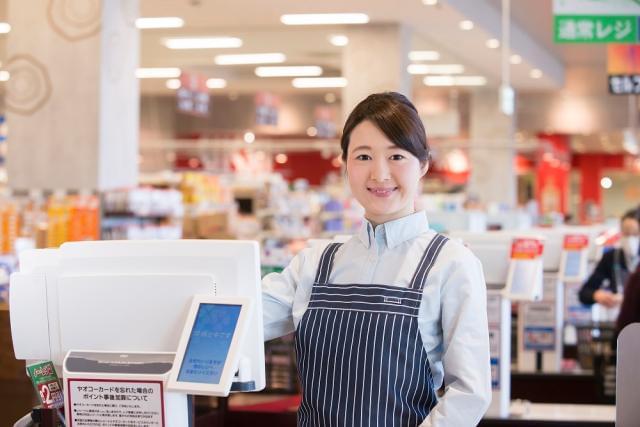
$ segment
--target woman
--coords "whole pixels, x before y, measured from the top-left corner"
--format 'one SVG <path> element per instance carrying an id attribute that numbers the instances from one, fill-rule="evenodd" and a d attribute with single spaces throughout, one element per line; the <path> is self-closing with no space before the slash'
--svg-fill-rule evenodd
<path id="1" fill-rule="evenodd" d="M 419 183 L 429 167 L 429 150 L 423 125 L 415 108 L 407 98 L 397 93 L 372 94 L 357 105 L 346 121 L 341 141 L 342 153 L 352 194 L 365 209 L 365 221 L 359 233 L 344 244 L 331 244 L 324 248 L 307 249 L 298 254 L 282 273 L 268 275 L 263 280 L 265 339 L 270 339 L 295 331 L 297 363 L 304 397 L 298 412 L 298 424 L 302 426 L 321 426 L 338 425 L 455 426 L 466 427 L 476 425 L 486 410 L 491 398 L 486 292 L 482 268 L 477 258 L 465 247 L 429 230 L 426 213 L 414 211 L 414 202 L 419 190 Z M 435 395 L 444 382 L 442 397 Z"/>

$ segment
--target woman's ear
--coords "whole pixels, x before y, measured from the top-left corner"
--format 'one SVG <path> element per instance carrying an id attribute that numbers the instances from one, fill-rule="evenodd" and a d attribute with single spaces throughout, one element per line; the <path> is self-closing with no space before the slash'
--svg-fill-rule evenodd
<path id="1" fill-rule="evenodd" d="M 427 172 L 429 168 L 430 164 L 428 160 L 424 162 L 424 163 L 421 167 L 421 177 L 423 177 Z"/>

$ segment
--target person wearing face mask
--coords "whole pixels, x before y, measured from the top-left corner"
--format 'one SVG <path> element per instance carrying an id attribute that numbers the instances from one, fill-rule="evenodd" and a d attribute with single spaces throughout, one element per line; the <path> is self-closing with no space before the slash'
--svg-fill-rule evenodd
<path id="1" fill-rule="evenodd" d="M 591 275 L 582 287 L 579 293 L 579 299 L 583 304 L 590 305 L 597 303 L 609 308 L 614 308 L 619 306 L 622 300 L 623 288 L 631 272 L 635 271 L 638 265 L 640 249 L 640 224 L 637 210 L 626 212 L 621 219 L 621 232 L 622 236 L 619 247 L 604 254 Z"/>

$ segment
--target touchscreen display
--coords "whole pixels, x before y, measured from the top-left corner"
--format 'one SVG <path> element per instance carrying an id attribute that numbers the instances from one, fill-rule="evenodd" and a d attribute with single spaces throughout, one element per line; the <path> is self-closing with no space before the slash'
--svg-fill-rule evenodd
<path id="1" fill-rule="evenodd" d="M 218 384 L 222 373 L 241 310 L 241 305 L 213 304 L 202 303 L 199 307 L 190 335 L 178 376 L 178 382 L 191 382 L 211 384 Z"/>

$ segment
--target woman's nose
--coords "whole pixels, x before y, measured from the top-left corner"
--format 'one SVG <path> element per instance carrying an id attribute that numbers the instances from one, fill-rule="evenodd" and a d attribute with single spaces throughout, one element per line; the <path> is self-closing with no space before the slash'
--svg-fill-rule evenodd
<path id="1" fill-rule="evenodd" d="M 382 182 L 390 178 L 389 174 L 389 170 L 388 166 L 385 161 L 374 161 L 372 168 L 370 177 L 372 181 Z"/>

